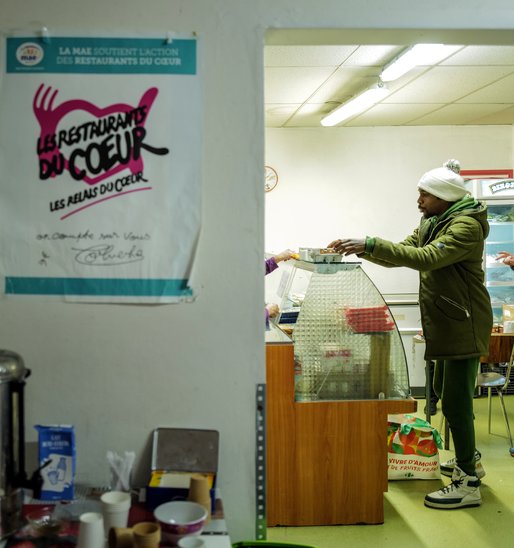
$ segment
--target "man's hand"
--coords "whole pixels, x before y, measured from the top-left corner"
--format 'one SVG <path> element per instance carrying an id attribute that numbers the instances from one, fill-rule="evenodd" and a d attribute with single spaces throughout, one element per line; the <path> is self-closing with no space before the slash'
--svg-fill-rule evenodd
<path id="1" fill-rule="evenodd" d="M 509 266 L 514 266 L 514 255 L 510 253 L 505 251 L 501 251 L 496 258 L 497 261 L 500 260 L 506 265 Z"/>
<path id="2" fill-rule="evenodd" d="M 338 239 L 333 241 L 326 246 L 329 248 L 333 248 L 337 252 L 343 255 L 358 254 L 362 254 L 365 250 L 365 239 Z"/>

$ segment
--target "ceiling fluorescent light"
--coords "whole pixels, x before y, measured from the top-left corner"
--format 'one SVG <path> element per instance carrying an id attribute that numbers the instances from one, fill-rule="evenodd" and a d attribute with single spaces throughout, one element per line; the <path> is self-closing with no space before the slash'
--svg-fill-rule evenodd
<path id="1" fill-rule="evenodd" d="M 326 126 L 333 126 L 364 111 L 378 102 L 389 94 L 389 90 L 380 83 L 376 86 L 368 89 L 359 95 L 349 101 L 338 107 L 321 120 L 321 125 Z"/>
<path id="2" fill-rule="evenodd" d="M 398 57 L 385 67 L 380 75 L 380 79 L 385 82 L 396 80 L 417 66 L 424 65 L 432 65 L 437 63 L 462 46 L 449 46 L 442 44 L 417 44 Z"/>

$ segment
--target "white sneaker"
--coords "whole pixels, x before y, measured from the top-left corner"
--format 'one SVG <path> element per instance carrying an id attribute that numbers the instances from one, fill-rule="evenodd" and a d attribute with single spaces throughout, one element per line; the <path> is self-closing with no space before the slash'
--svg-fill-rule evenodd
<path id="1" fill-rule="evenodd" d="M 453 457 L 447 461 L 440 464 L 440 470 L 441 474 L 453 478 L 453 475 L 456 464 L 456 459 Z M 486 473 L 484 468 L 481 462 L 481 453 L 477 450 L 475 450 L 475 466 L 476 476 L 480 479 L 484 477 Z"/>
<path id="2" fill-rule="evenodd" d="M 477 476 L 470 476 L 466 474 L 457 466 L 454 467 L 454 477 L 449 485 L 439 490 L 425 496 L 424 504 L 428 507 L 440 509 L 453 509 L 480 506 L 482 502 L 479 486 L 480 486 L 480 481 Z"/>

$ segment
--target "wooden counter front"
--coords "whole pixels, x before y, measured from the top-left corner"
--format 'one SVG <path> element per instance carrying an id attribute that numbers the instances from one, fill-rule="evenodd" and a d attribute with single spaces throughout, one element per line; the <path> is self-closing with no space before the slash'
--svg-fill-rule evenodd
<path id="1" fill-rule="evenodd" d="M 288 525 L 298 526 L 350 524 L 378 524 L 384 522 L 383 494 L 387 489 L 387 414 L 415 412 L 417 405 L 416 400 L 368 400 L 301 402 L 294 402 L 294 344 L 266 344 L 267 510 L 267 526 Z"/>

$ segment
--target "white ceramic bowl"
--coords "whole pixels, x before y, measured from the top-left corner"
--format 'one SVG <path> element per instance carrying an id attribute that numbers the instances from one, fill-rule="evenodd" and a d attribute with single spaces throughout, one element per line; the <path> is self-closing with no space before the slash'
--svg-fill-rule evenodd
<path id="1" fill-rule="evenodd" d="M 158 506 L 154 511 L 154 518 L 161 524 L 162 538 L 163 543 L 167 543 L 176 544 L 181 537 L 192 535 L 199 535 L 203 530 L 207 517 L 207 510 L 201 505 L 197 503 L 189 501 L 171 501 Z"/>

